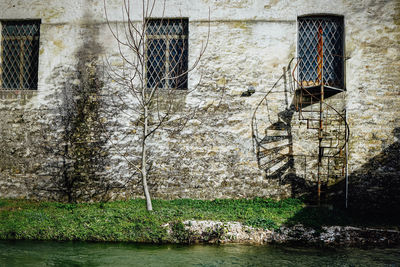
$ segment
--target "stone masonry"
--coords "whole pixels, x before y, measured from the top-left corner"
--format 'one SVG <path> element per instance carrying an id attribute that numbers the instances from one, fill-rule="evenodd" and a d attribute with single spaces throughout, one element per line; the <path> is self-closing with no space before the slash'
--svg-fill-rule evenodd
<path id="1" fill-rule="evenodd" d="M 176 94 L 182 109 L 196 108 L 197 112 L 187 123 L 182 132 L 172 133 L 167 128 L 157 131 L 150 144 L 152 164 L 149 181 L 151 195 L 157 199 L 194 198 L 200 199 L 265 197 L 284 198 L 295 195 L 292 183 L 286 183 L 279 179 L 271 179 L 258 165 L 252 140 L 251 120 L 255 107 L 280 76 L 290 60 L 297 55 L 297 18 L 304 15 L 331 14 L 344 16 L 345 42 L 345 80 L 346 90 L 342 97 L 350 127 L 349 160 L 349 204 L 354 205 L 368 199 L 373 203 L 399 203 L 400 173 L 399 154 L 400 128 L 400 2 L 395 0 L 385 1 L 359 0 L 310 1 L 262 0 L 172 0 L 166 2 L 165 14 L 158 4 L 152 17 L 189 18 L 189 66 L 193 64 L 210 31 L 207 48 L 197 68 L 189 74 L 189 90 Z M 80 190 L 78 198 L 82 200 L 123 199 L 143 196 L 140 180 L 119 154 L 124 148 L 131 155 L 137 153 L 136 137 L 132 134 L 129 141 L 118 139 L 125 133 L 137 130 L 126 117 L 112 115 L 107 108 L 107 89 L 117 85 L 107 78 L 106 59 L 118 67 L 118 48 L 106 22 L 103 1 L 77 0 L 61 1 L 23 0 L 19 1 L 0 1 L 0 21 L 34 19 L 41 19 L 38 82 L 38 89 L 34 91 L 0 91 L 0 197 L 67 200 L 66 193 L 61 182 L 63 173 L 73 170 L 76 176 L 92 181 Z M 104 97 L 94 109 L 81 111 L 88 116 L 76 117 L 66 125 L 59 115 L 66 110 L 64 98 L 74 94 L 74 88 L 91 88 L 101 86 L 96 95 Z M 67 125 L 76 125 L 83 136 L 77 137 L 80 142 L 95 142 L 102 152 L 97 151 L 90 145 L 70 148 L 68 155 L 61 151 Z M 311 143 L 299 122 L 293 121 L 293 139 L 297 148 L 307 150 Z M 123 22 L 120 0 L 106 0 L 109 22 Z M 109 133 L 103 132 L 93 121 L 113 121 L 108 127 Z M 140 21 L 140 9 L 133 10 L 133 21 Z M 255 93 L 247 97 L 240 96 L 250 88 L 255 88 Z M 282 99 L 278 99 L 270 104 L 280 110 Z M 304 173 L 297 160 L 295 174 Z M 343 192 L 344 180 L 335 185 Z M 305 175 L 302 179 L 314 182 L 313 177 Z M 87 181 L 79 177 L 78 184 Z"/>

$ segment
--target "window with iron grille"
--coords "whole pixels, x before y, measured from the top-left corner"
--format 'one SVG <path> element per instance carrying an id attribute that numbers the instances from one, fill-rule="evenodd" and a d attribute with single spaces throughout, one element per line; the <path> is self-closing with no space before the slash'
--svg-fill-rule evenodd
<path id="1" fill-rule="evenodd" d="M 38 74 L 39 39 L 40 27 L 40 21 L 1 21 L 1 64 L 0 87 L 1 90 L 37 90 Z"/>
<path id="2" fill-rule="evenodd" d="M 344 89 L 344 24 L 343 17 L 339 16 L 308 16 L 298 18 L 298 45 L 299 67 L 298 77 L 303 86 L 314 86 L 323 84 L 328 86 Z"/>
<path id="3" fill-rule="evenodd" d="M 146 50 L 147 48 L 146 57 L 146 83 L 148 88 L 155 88 L 153 87 L 172 89 L 187 89 L 188 52 L 188 19 L 147 19 L 146 37 Z"/>

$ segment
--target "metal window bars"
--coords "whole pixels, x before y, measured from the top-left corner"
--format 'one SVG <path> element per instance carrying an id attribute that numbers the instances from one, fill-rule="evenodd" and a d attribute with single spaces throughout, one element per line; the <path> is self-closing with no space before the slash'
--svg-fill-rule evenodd
<path id="1" fill-rule="evenodd" d="M 39 41 L 40 29 L 40 21 L 2 21 L 1 40 L 1 69 L 0 90 L 37 90 L 38 74 Z"/>
<path id="2" fill-rule="evenodd" d="M 298 19 L 298 53 L 299 57 L 298 76 L 298 80 L 302 81 L 302 85 L 306 87 L 311 86 L 317 86 L 323 83 L 324 85 L 344 89 L 344 36 L 343 38 L 344 28 L 343 17 L 335 16 L 312 16 L 310 17 L 303 17 Z"/>
<path id="3" fill-rule="evenodd" d="M 147 19 L 146 36 L 147 43 L 146 48 L 147 49 L 146 56 L 146 71 L 147 87 L 152 88 L 156 87 L 160 88 L 179 89 L 187 89 L 188 52 L 188 19 Z"/>

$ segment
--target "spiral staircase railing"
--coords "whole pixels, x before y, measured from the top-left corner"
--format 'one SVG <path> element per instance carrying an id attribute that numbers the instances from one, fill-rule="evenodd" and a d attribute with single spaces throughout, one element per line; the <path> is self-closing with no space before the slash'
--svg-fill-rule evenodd
<path id="1" fill-rule="evenodd" d="M 317 188 L 317 200 L 320 205 L 322 190 L 322 186 L 326 187 L 330 183 L 345 180 L 346 186 L 346 207 L 347 205 L 347 192 L 348 146 L 350 130 L 346 117 L 346 109 L 339 110 L 326 100 L 339 93 L 344 94 L 346 91 L 324 84 L 323 77 L 320 83 L 305 87 L 305 82 L 301 81 L 296 74 L 301 58 L 292 58 L 280 77 L 264 95 L 255 108 L 253 112 L 251 124 L 254 150 L 257 158 L 258 166 L 266 172 L 267 177 L 274 177 L 280 179 L 287 173 L 300 171 L 295 169 L 295 159 L 302 162 L 303 170 L 301 170 L 304 179 L 308 179 L 315 173 Z M 296 112 L 299 121 L 303 121 L 308 131 L 317 131 L 318 149 L 313 153 L 298 153 L 294 151 L 293 146 L 297 146 L 295 139 L 306 143 L 313 140 L 306 140 L 311 135 L 293 137 L 292 129 L 292 121 Z M 291 105 L 279 110 L 271 108 L 271 102 L 277 101 L 274 95 L 282 93 L 278 85 L 284 79 L 290 90 L 284 90 L 293 100 Z M 311 168 L 308 163 L 312 160 L 317 161 Z M 261 120 L 264 127 L 260 129 Z M 289 83 L 285 80 L 289 77 Z"/>

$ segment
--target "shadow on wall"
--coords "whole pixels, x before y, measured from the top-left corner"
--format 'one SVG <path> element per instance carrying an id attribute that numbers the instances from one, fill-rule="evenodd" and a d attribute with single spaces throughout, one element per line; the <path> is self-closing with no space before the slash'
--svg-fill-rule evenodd
<path id="1" fill-rule="evenodd" d="M 290 107 L 283 111 L 278 113 L 278 121 L 270 125 L 266 130 L 262 146 L 267 145 L 268 142 L 271 141 L 272 146 L 263 151 L 268 151 L 267 160 L 262 164 L 263 161 L 259 161 L 261 166 L 265 171 L 268 179 L 278 180 L 280 185 L 285 185 L 290 184 L 291 190 L 291 196 L 294 197 L 306 196 L 307 198 L 311 197 L 316 188 L 316 184 L 296 174 L 295 161 L 295 157 L 292 152 L 293 150 L 292 121 L 294 114 L 296 111 L 293 104 Z M 287 150 L 287 153 L 279 153 L 283 150 Z M 277 151 L 279 156 L 276 156 Z"/>
<path id="2" fill-rule="evenodd" d="M 316 229 L 321 229 L 322 226 L 340 225 L 344 226 L 379 227 L 398 228 L 400 223 L 400 129 L 399 126 L 392 131 L 397 141 L 385 149 L 378 155 L 372 158 L 360 168 L 352 173 L 349 177 L 349 190 L 348 209 L 344 209 L 345 197 L 345 182 L 342 181 L 327 189 L 331 198 L 327 201 L 334 205 L 308 206 L 303 208 L 285 222 L 288 225 L 294 225 L 299 224 Z M 379 235 L 374 242 L 380 242 L 390 244 L 390 240 L 383 240 L 378 241 Z M 374 236 L 367 232 L 365 236 L 373 240 Z"/>
<path id="3" fill-rule="evenodd" d="M 398 127 L 392 131 L 397 141 L 386 148 L 379 154 L 369 160 L 358 169 L 349 175 L 349 188 L 348 205 L 351 210 L 357 210 L 366 213 L 393 215 L 400 217 L 400 128 Z M 341 203 L 338 205 L 344 205 L 345 197 L 345 181 L 342 181 L 329 188 L 330 202 L 335 203 Z"/>
<path id="4" fill-rule="evenodd" d="M 303 197 L 309 202 L 315 202 L 317 192 L 316 173 L 318 158 L 318 149 L 315 156 L 296 155 L 294 148 L 294 135 L 299 135 L 298 131 L 292 127 L 298 127 L 295 117 L 296 111 L 294 101 L 290 104 L 289 100 L 293 97 L 293 90 L 286 81 L 290 80 L 290 71 L 284 71 L 284 73 L 271 90 L 267 92 L 259 107 L 265 100 L 264 112 L 258 121 L 266 123 L 266 127 L 260 132 L 257 128 L 253 137 L 256 141 L 257 160 L 260 168 L 265 171 L 267 180 L 277 180 L 281 186 L 290 185 L 291 189 L 291 197 Z M 372 158 L 358 169 L 349 175 L 349 197 L 348 201 L 349 207 L 360 210 L 371 211 L 371 207 L 375 208 L 374 212 L 382 212 L 386 214 L 394 214 L 400 211 L 400 160 L 400 128 L 394 128 L 393 133 L 397 141 L 385 149 L 378 155 Z M 323 179 L 321 201 L 340 206 L 345 206 L 345 182 L 343 169 L 337 168 L 339 175 L 335 175 L 328 183 Z M 280 102 L 276 105 L 267 103 L 269 98 Z M 274 94 L 280 94 L 285 93 L 285 98 L 275 96 Z M 285 110 L 278 112 L 273 111 L 285 106 Z M 303 146 L 308 147 L 309 143 L 305 142 Z"/>
<path id="5" fill-rule="evenodd" d="M 376 209 L 376 213 L 383 212 L 400 216 L 400 132 L 400 127 L 398 127 L 393 130 L 393 134 L 397 141 L 386 148 L 378 155 L 372 158 L 359 169 L 350 174 L 349 179 L 349 204 L 351 208 L 364 209 L 368 210 L 372 208 Z"/>
<path id="6" fill-rule="evenodd" d="M 107 107 L 103 88 L 104 84 L 103 69 L 99 62 L 99 58 L 104 48 L 95 40 L 99 33 L 99 26 L 91 23 L 81 24 L 80 38 L 83 43 L 76 49 L 75 54 L 76 61 L 75 66 L 59 66 L 53 69 L 48 83 L 52 84 L 54 93 L 49 96 L 54 105 L 42 130 L 44 138 L 42 145 L 49 157 L 42 165 L 43 178 L 37 181 L 33 188 L 33 197 L 38 198 L 51 198 L 55 200 L 72 202 L 89 201 L 106 201 L 110 199 L 112 190 L 118 190 L 125 185 L 110 180 L 107 168 L 110 164 L 108 141 L 112 133 L 108 132 L 109 118 L 113 115 L 106 112 Z M 90 14 L 86 14 L 83 18 L 90 20 Z"/>
<path id="7" fill-rule="evenodd" d="M 295 155 L 293 147 L 293 125 L 296 112 L 295 105 L 296 101 L 294 93 L 296 86 L 292 77 L 292 60 L 287 67 L 283 69 L 283 74 L 266 94 L 257 107 L 254 113 L 252 121 L 253 138 L 257 155 L 257 160 L 259 168 L 265 171 L 266 179 L 278 181 L 280 186 L 290 185 L 291 190 L 290 197 L 305 197 L 308 199 L 314 197 L 317 186 L 315 182 L 306 178 L 307 163 L 305 164 L 295 165 L 298 158 L 302 163 L 305 156 Z M 268 102 L 272 99 L 272 103 Z M 281 107 L 285 107 L 284 111 Z M 276 110 L 282 110 L 277 112 Z"/>
<path id="8" fill-rule="evenodd" d="M 378 155 L 372 158 L 358 169 L 349 175 L 349 189 L 348 206 L 350 210 L 356 210 L 358 214 L 381 216 L 390 216 L 395 220 L 400 218 L 400 127 L 393 129 L 393 133 L 397 141 L 386 148 Z M 292 197 L 305 197 L 307 201 L 311 201 L 315 199 L 317 185 L 315 182 L 309 181 L 301 177 L 290 171 L 285 173 L 286 169 L 282 169 L 270 176 L 266 176 L 270 179 L 279 179 L 281 185 L 290 184 L 292 189 Z M 333 185 L 322 189 L 327 191 L 327 203 L 340 207 L 344 207 L 345 203 L 345 179 Z M 294 168 L 293 159 L 288 157 L 287 162 L 290 163 L 287 168 Z"/>

